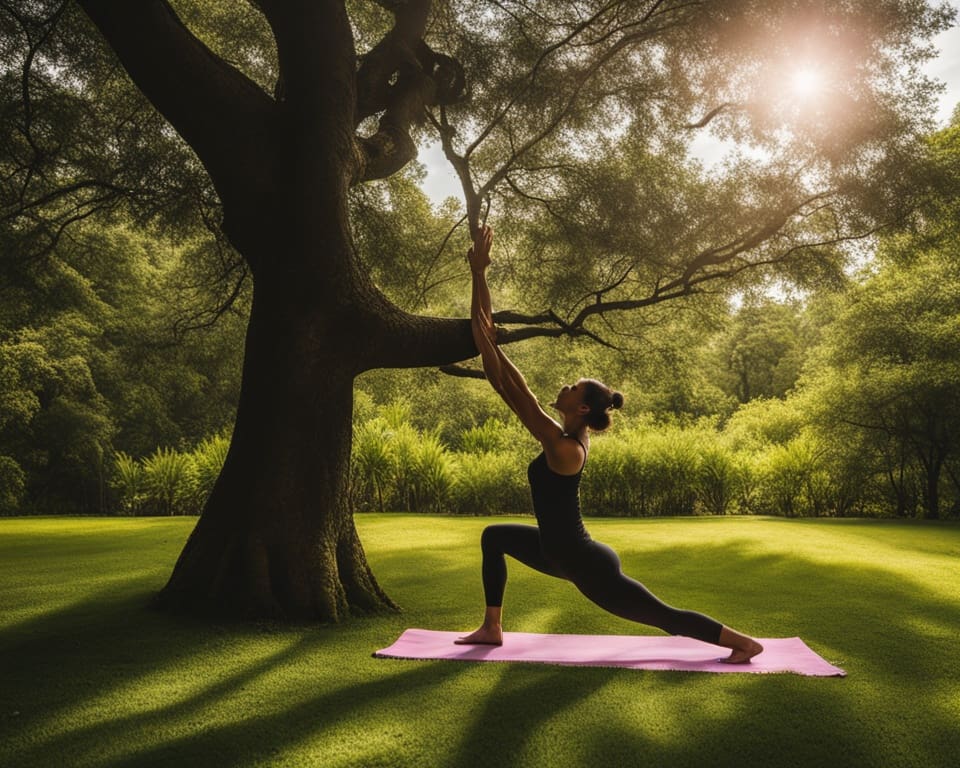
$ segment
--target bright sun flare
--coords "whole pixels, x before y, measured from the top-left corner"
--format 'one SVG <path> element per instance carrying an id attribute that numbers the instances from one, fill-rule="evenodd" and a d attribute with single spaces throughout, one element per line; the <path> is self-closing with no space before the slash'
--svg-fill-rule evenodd
<path id="1" fill-rule="evenodd" d="M 793 75 L 792 80 L 792 86 L 794 91 L 798 96 L 805 97 L 811 96 L 817 93 L 822 87 L 822 77 L 818 71 L 809 67 L 805 67 L 796 71 Z"/>

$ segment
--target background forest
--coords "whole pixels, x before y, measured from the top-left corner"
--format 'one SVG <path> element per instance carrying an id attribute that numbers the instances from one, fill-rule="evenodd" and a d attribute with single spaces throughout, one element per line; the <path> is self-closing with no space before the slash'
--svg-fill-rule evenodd
<path id="1" fill-rule="evenodd" d="M 929 137 L 925 192 L 910 216 L 829 262 L 833 270 L 813 262 L 789 278 L 732 280 L 618 321 L 603 338 L 529 339 L 508 349 L 544 403 L 562 384 L 582 376 L 598 377 L 625 393 L 626 403 L 610 432 L 595 441 L 582 491 L 587 514 L 626 516 L 721 514 L 956 517 L 960 512 L 960 231 L 956 198 L 960 159 L 960 122 Z M 5 260 L 0 292 L 0 514 L 198 514 L 225 458 L 238 395 L 250 285 L 244 268 L 200 223 L 172 230 L 116 218 L 72 223 L 44 260 Z M 368 372 L 355 386 L 351 492 L 354 509 L 472 514 L 529 512 L 524 468 L 537 449 L 485 382 L 433 369 Z M 459 317 L 468 315 L 468 281 L 460 205 L 454 199 L 434 207 L 418 186 L 424 169 L 414 165 L 402 174 L 355 190 L 352 214 L 362 253 L 377 255 L 370 271 L 391 299 L 412 311 Z M 528 311 L 566 301 L 577 292 L 577 265 L 551 257 L 550 238 L 565 235 L 545 228 L 533 239 L 499 226 L 494 209 L 490 221 L 498 232 L 491 278 L 496 308 Z M 23 246 L 15 230 L 4 228 L 0 245 L 8 255 Z"/>

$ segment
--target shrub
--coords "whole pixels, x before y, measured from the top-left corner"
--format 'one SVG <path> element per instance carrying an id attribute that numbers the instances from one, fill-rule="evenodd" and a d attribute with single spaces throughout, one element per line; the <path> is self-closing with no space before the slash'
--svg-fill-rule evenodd
<path id="1" fill-rule="evenodd" d="M 523 465 L 514 455 L 504 452 L 487 452 L 483 453 L 460 453 L 456 455 L 456 472 L 452 495 L 453 510 L 462 514 L 482 515 L 499 514 L 513 514 L 531 511 L 530 495 Z"/>
<path id="2" fill-rule="evenodd" d="M 195 496 L 194 503 L 198 511 L 203 508 L 224 465 L 230 444 L 230 438 L 224 435 L 217 435 L 203 440 L 194 450 L 191 455 L 195 469 Z"/>
<path id="3" fill-rule="evenodd" d="M 419 450 L 420 436 L 419 432 L 409 424 L 401 423 L 397 425 L 390 424 L 392 428 L 388 433 L 391 461 L 389 506 L 393 509 L 398 509 L 408 512 L 415 511 L 416 501 L 416 458 Z"/>
<path id="4" fill-rule="evenodd" d="M 120 510 L 124 513 L 130 515 L 137 515 L 145 500 L 144 470 L 140 462 L 123 452 L 117 452 L 114 457 L 113 470 L 111 474 L 111 485 L 117 493 Z"/>
<path id="5" fill-rule="evenodd" d="M 441 512 L 449 498 L 454 480 L 454 459 L 438 437 L 439 430 L 422 432 L 403 420 L 409 415 L 409 408 L 402 404 L 393 407 L 382 409 L 382 414 L 355 428 L 351 464 L 351 500 L 355 509 L 398 509 L 409 512 Z"/>
<path id="6" fill-rule="evenodd" d="M 819 479 L 816 475 L 820 472 L 815 447 L 811 441 L 800 437 L 792 440 L 787 444 L 774 446 L 767 451 L 760 462 L 761 484 L 761 504 L 766 514 L 781 514 L 789 517 L 815 514 L 817 509 L 815 491 Z"/>
<path id="7" fill-rule="evenodd" d="M 740 492 L 741 486 L 741 470 L 735 457 L 728 449 L 717 445 L 703 447 L 697 481 L 699 501 L 709 514 L 724 515 L 731 511 Z"/>
<path id="8" fill-rule="evenodd" d="M 735 450 L 762 450 L 771 445 L 784 445 L 798 436 L 805 423 L 805 417 L 795 402 L 776 399 L 757 399 L 744 404 L 729 419 L 724 429 L 725 435 Z"/>
<path id="9" fill-rule="evenodd" d="M 464 431 L 460 437 L 460 447 L 462 452 L 470 454 L 480 454 L 497 452 L 507 447 L 510 438 L 505 424 L 497 419 L 492 418 L 486 420 L 483 424 L 474 426 Z"/>
<path id="10" fill-rule="evenodd" d="M 393 471 L 394 458 L 390 443 L 392 431 L 384 418 L 376 417 L 354 429 L 351 469 L 351 491 L 354 504 L 369 508 L 367 502 L 371 497 L 375 498 L 378 510 L 384 512 L 384 495 L 388 491 Z"/>
<path id="11" fill-rule="evenodd" d="M 25 494 L 26 484 L 26 474 L 15 460 L 8 456 L 0 456 L 0 515 L 7 515 L 16 514 L 20 509 L 20 505 Z"/>
<path id="12" fill-rule="evenodd" d="M 413 489 L 414 507 L 416 511 L 425 511 L 442 512 L 450 494 L 454 473 L 452 457 L 442 444 L 436 434 L 426 433 L 421 436 L 417 447 L 413 454 L 413 464 L 411 476 Z"/>
<path id="13" fill-rule="evenodd" d="M 192 457 L 167 448 L 159 448 L 143 461 L 144 486 L 150 506 L 159 514 L 173 515 L 177 514 L 200 513 L 196 503 L 196 469 Z"/>
<path id="14" fill-rule="evenodd" d="M 626 441 L 619 437 L 607 437 L 602 440 L 596 440 L 592 446 L 581 489 L 581 497 L 585 512 L 591 514 L 617 516 L 638 515 L 642 513 L 635 495 L 637 484 L 628 478 L 628 468 L 637 468 L 639 463 L 631 460 L 629 447 Z"/>
<path id="15" fill-rule="evenodd" d="M 700 461 L 696 435 L 693 431 L 672 427 L 659 432 L 649 440 L 650 450 L 648 456 L 653 515 L 686 515 L 693 514 L 697 497 L 697 483 Z"/>

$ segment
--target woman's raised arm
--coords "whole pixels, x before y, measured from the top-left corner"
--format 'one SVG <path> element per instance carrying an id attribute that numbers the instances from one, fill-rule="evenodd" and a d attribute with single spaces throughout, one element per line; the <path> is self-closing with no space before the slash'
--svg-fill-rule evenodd
<path id="1" fill-rule="evenodd" d="M 476 346 L 481 355 L 484 371 L 490 383 L 533 435 L 542 443 L 555 441 L 563 431 L 560 425 L 542 410 L 538 401 L 529 389 L 523 376 L 496 343 L 496 329 L 493 323 L 490 294 L 486 279 L 486 269 L 490 262 L 490 251 L 492 244 L 492 230 L 484 225 L 477 233 L 473 246 L 468 253 L 473 281 L 471 312 L 471 325 Z"/>

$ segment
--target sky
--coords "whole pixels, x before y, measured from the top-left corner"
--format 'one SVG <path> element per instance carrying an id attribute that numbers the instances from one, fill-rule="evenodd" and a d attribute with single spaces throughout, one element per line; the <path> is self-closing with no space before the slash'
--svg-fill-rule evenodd
<path id="1" fill-rule="evenodd" d="M 925 66 L 925 73 L 945 83 L 946 89 L 940 96 L 936 118 L 939 125 L 946 126 L 955 107 L 960 101 L 960 26 L 955 26 L 933 39 L 940 54 Z M 462 199 L 462 193 L 459 181 L 443 155 L 438 143 L 420 149 L 419 160 L 425 164 L 428 173 L 422 187 L 435 204 L 450 196 Z M 693 150 L 707 163 L 718 158 L 719 145 L 706 135 Z M 955 8 L 960 7 L 960 0 L 951 3 Z"/>

